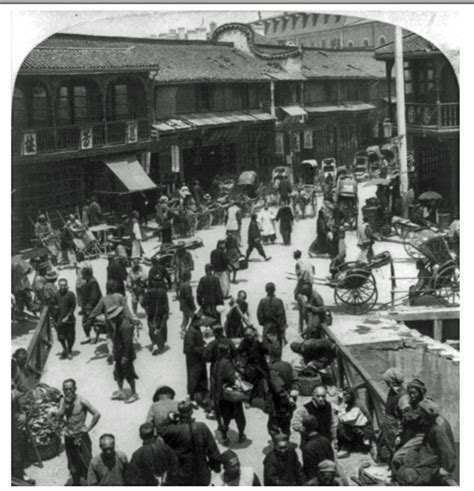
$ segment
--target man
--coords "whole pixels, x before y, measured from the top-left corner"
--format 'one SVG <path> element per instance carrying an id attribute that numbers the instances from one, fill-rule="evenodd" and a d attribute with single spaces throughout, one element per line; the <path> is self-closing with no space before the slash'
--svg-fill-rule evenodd
<path id="1" fill-rule="evenodd" d="M 125 481 L 127 485 L 136 486 L 157 486 L 161 484 L 166 484 L 166 479 L 168 475 L 172 475 L 176 473 L 178 465 L 178 459 L 174 451 L 160 439 L 155 439 L 153 425 L 147 422 L 141 425 L 139 429 L 139 436 L 143 443 L 141 447 L 133 453 L 129 465 L 126 470 L 125 475 Z"/>
<path id="2" fill-rule="evenodd" d="M 318 386 L 313 391 L 312 399 L 301 407 L 296 410 L 292 423 L 292 429 L 301 433 L 301 448 L 306 444 L 307 433 L 303 424 L 303 419 L 307 416 L 313 416 L 316 421 L 318 434 L 330 441 L 333 447 L 337 449 L 337 419 L 335 410 L 331 403 L 327 399 L 327 389 L 323 386 Z"/>
<path id="3" fill-rule="evenodd" d="M 116 306 L 110 308 L 107 313 L 107 319 L 112 324 L 114 333 L 113 346 L 113 352 L 115 364 L 114 371 L 114 377 L 117 383 L 119 390 L 113 393 L 112 400 L 123 400 L 127 403 L 132 403 L 138 400 L 135 381 L 138 377 L 134 368 L 133 362 L 136 358 L 133 342 L 133 327 L 130 322 L 125 316 L 122 307 Z M 123 383 L 125 379 L 128 383 L 131 390 L 131 394 L 126 400 L 123 388 Z"/>
<path id="4" fill-rule="evenodd" d="M 313 277 L 315 269 L 313 265 L 310 261 L 302 259 L 302 254 L 300 250 L 295 250 L 292 257 L 296 260 L 295 269 L 297 280 L 297 284 L 294 293 L 294 297 L 296 301 L 304 283 L 308 283 L 313 284 Z"/>
<path id="5" fill-rule="evenodd" d="M 304 338 L 308 338 L 312 337 L 317 338 L 321 338 L 320 326 L 325 322 L 326 316 L 326 308 L 322 297 L 313 287 L 312 283 L 306 282 L 302 284 L 300 292 L 297 297 L 299 309 L 299 326 Z M 304 328 L 306 324 L 306 330 Z"/>
<path id="6" fill-rule="evenodd" d="M 99 445 L 101 450 L 101 454 L 94 457 L 90 463 L 88 471 L 87 486 L 121 486 L 125 485 L 124 475 L 128 464 L 128 460 L 126 456 L 123 452 L 115 450 L 115 437 L 111 434 L 103 434 L 99 440 Z"/>
<path id="7" fill-rule="evenodd" d="M 153 403 L 148 411 L 147 422 L 152 424 L 155 429 L 158 436 L 161 435 L 162 430 L 169 424 L 169 419 L 168 417 L 170 413 L 176 413 L 178 410 L 178 403 L 175 399 L 175 391 L 170 387 L 165 385 L 157 388 L 153 397 Z"/>
<path id="8" fill-rule="evenodd" d="M 97 197 L 93 195 L 90 203 L 88 212 L 90 225 L 91 226 L 95 226 L 100 224 L 101 222 L 102 209 L 101 208 L 97 201 Z"/>
<path id="9" fill-rule="evenodd" d="M 441 416 L 438 406 L 429 399 L 424 399 L 418 404 L 421 411 L 419 422 L 420 428 L 424 435 L 419 449 L 412 449 L 408 451 L 404 457 L 403 466 L 397 471 L 396 478 L 400 485 L 408 485 L 405 475 L 409 469 L 415 474 L 416 478 L 414 484 L 420 485 L 441 484 L 439 481 L 449 476 L 455 470 L 456 464 L 456 454 L 453 435 L 451 427 L 447 421 Z"/>
<path id="10" fill-rule="evenodd" d="M 72 485 L 76 486 L 83 485 L 87 478 L 89 464 L 92 458 L 91 450 L 92 446 L 89 434 L 99 421 L 101 414 L 84 398 L 76 393 L 77 388 L 75 380 L 68 379 L 63 382 L 63 389 L 64 397 L 61 398 L 57 417 L 61 419 L 65 418 L 66 424 L 64 435 L 65 450 L 72 481 Z M 88 412 L 93 417 L 87 426 L 86 421 Z"/>
<path id="11" fill-rule="evenodd" d="M 91 339 L 90 337 L 91 327 L 88 321 L 90 315 L 97 305 L 102 297 L 102 293 L 99 284 L 93 275 L 92 268 L 88 267 L 84 267 L 81 271 L 81 275 L 84 282 L 83 283 L 81 288 L 82 308 L 81 312 L 82 314 L 82 324 L 86 339 L 80 343 L 85 344 L 90 343 Z"/>
<path id="12" fill-rule="evenodd" d="M 54 319 L 59 341 L 63 347 L 63 351 L 60 357 L 62 359 L 72 359 L 72 350 L 75 340 L 75 330 L 76 320 L 74 314 L 76 306 L 76 298 L 73 292 L 68 290 L 68 283 L 65 278 L 60 279 L 58 284 L 59 290 L 53 298 L 52 303 L 54 310 Z"/>
<path id="13" fill-rule="evenodd" d="M 273 211 L 269 209 L 268 201 L 265 201 L 265 204 L 263 210 L 261 210 L 258 216 L 258 224 L 261 231 L 262 240 L 263 244 L 274 243 L 276 239 L 276 235 L 274 223 L 275 215 Z"/>
<path id="14" fill-rule="evenodd" d="M 113 364 L 113 337 L 114 339 L 113 327 L 108 320 L 107 315 L 108 310 L 115 306 L 123 307 L 124 314 L 128 320 L 134 324 L 140 324 L 140 321 L 131 313 L 125 296 L 117 292 L 117 283 L 113 280 L 111 280 L 106 282 L 106 295 L 100 299 L 96 306 L 90 314 L 87 321 L 87 326 L 93 326 L 95 319 L 99 320 L 101 315 L 103 318 L 107 339 L 106 341 L 109 354 L 107 360 L 108 364 Z"/>
<path id="15" fill-rule="evenodd" d="M 252 213 L 251 219 L 248 230 L 248 248 L 246 254 L 246 260 L 248 261 L 251 254 L 254 248 L 257 249 L 258 253 L 267 261 L 271 259 L 271 257 L 267 257 L 263 248 L 261 241 L 261 232 L 257 220 L 257 215 Z"/>
<path id="16" fill-rule="evenodd" d="M 205 267 L 205 276 L 202 277 L 199 282 L 196 293 L 196 299 L 198 304 L 201 308 L 203 313 L 214 318 L 218 322 L 220 322 L 220 313 L 217 312 L 217 305 L 224 305 L 224 297 L 219 279 L 213 275 L 212 265 L 208 264 Z"/>
<path id="17" fill-rule="evenodd" d="M 324 460 L 318 464 L 317 472 L 316 477 L 307 481 L 304 485 L 307 486 L 346 486 L 342 479 L 336 476 L 336 464 L 331 460 Z"/>
<path id="18" fill-rule="evenodd" d="M 44 242 L 48 241 L 54 233 L 49 221 L 46 220 L 46 216 L 43 214 L 38 215 L 38 220 L 35 226 L 35 236 L 39 239 Z"/>
<path id="19" fill-rule="evenodd" d="M 264 486 L 302 486 L 305 480 L 303 470 L 296 451 L 289 443 L 288 436 L 279 434 L 273 437 L 274 448 L 267 455 L 264 460 Z"/>
<path id="20" fill-rule="evenodd" d="M 164 285 L 166 290 L 171 290 L 172 283 L 170 275 L 167 269 L 159 260 L 159 256 L 154 256 L 151 260 L 152 265 L 148 273 L 148 284 L 151 284 L 157 275 L 159 275 L 162 277 Z"/>
<path id="21" fill-rule="evenodd" d="M 358 242 L 357 244 L 360 249 L 360 253 L 357 259 L 357 261 L 364 263 L 367 262 L 374 257 L 373 245 L 377 237 L 374 234 L 366 216 L 363 216 L 363 223 L 359 227 L 357 232 L 357 236 Z"/>
<path id="22" fill-rule="evenodd" d="M 396 438 L 395 443 L 398 448 L 392 458 L 392 467 L 394 471 L 398 470 L 402 464 L 407 453 L 411 450 L 416 450 L 420 448 L 423 438 L 424 433 L 420 423 L 422 414 L 422 410 L 419 404 L 424 400 L 426 393 L 426 386 L 422 380 L 414 378 L 407 386 L 408 399 L 401 398 L 399 402 L 399 406 L 402 413 L 402 428 L 400 436 Z"/>
<path id="23" fill-rule="evenodd" d="M 228 258 L 225 247 L 225 241 L 220 239 L 217 243 L 216 249 L 211 252 L 210 259 L 210 263 L 215 275 L 218 278 L 224 298 L 225 299 L 230 296 L 230 281 L 229 270 L 231 269 L 231 265 Z"/>
<path id="24" fill-rule="evenodd" d="M 272 436 L 280 434 L 285 434 L 289 439 L 291 432 L 291 421 L 295 407 L 294 401 L 299 394 L 298 387 L 298 380 L 291 364 L 281 359 L 280 353 L 276 353 L 270 352 L 269 373 L 269 387 L 273 402 L 267 425 L 268 432 Z"/>
<path id="25" fill-rule="evenodd" d="M 229 207 L 227 210 L 225 220 L 226 228 L 226 232 L 231 232 L 233 236 L 237 239 L 239 248 L 241 244 L 241 231 L 242 215 L 241 210 L 236 202 L 231 202 Z"/>
<path id="26" fill-rule="evenodd" d="M 143 253 L 142 241 L 143 239 L 141 229 L 140 227 L 139 214 L 137 211 L 133 211 L 131 217 L 131 230 L 132 248 L 131 255 L 132 259 L 135 258 L 141 258 Z"/>
<path id="27" fill-rule="evenodd" d="M 282 201 L 282 205 L 278 211 L 274 221 L 280 221 L 280 232 L 285 246 L 291 245 L 291 236 L 294 218 L 293 212 L 289 204 L 289 201 Z"/>
<path id="28" fill-rule="evenodd" d="M 229 442 L 228 435 L 227 435 L 230 423 L 234 419 L 238 429 L 238 442 L 243 443 L 246 439 L 245 431 L 246 421 L 242 402 L 236 402 L 227 400 L 224 393 L 225 387 L 239 387 L 239 382 L 236 370 L 231 360 L 231 351 L 229 345 L 225 343 L 218 345 L 217 352 L 218 359 L 213 368 L 212 376 L 214 380 L 215 400 L 218 407 L 218 413 L 222 420 L 222 426 L 221 430 L 222 436 L 222 443 L 225 444 Z"/>
<path id="29" fill-rule="evenodd" d="M 56 282 L 58 278 L 57 272 L 51 269 L 45 274 L 44 279 L 45 280 L 41 290 L 39 293 L 39 299 L 42 306 L 50 306 L 54 298 L 58 291 L 56 286 Z"/>
<path id="30" fill-rule="evenodd" d="M 175 286 L 175 290 L 178 297 L 180 286 L 183 280 L 183 275 L 187 272 L 191 273 L 194 269 L 194 262 L 192 256 L 190 252 L 186 250 L 184 241 L 178 241 L 177 248 L 172 260 L 171 265 L 174 272 Z"/>
<path id="31" fill-rule="evenodd" d="M 257 310 L 257 318 L 259 323 L 263 328 L 263 332 L 262 336 L 264 339 L 269 335 L 276 335 L 280 344 L 282 344 L 285 337 L 285 333 L 287 326 L 285 307 L 284 306 L 283 301 L 275 296 L 275 283 L 267 283 L 265 287 L 267 296 L 260 301 Z"/>
<path id="32" fill-rule="evenodd" d="M 337 355 L 336 345 L 331 339 L 321 339 L 309 338 L 300 343 L 296 342 L 291 343 L 290 347 L 292 351 L 302 356 L 305 367 L 305 370 L 311 369 L 323 376 L 323 384 L 328 385 L 327 380 L 325 380 L 323 371 L 334 361 Z"/>
<path id="33" fill-rule="evenodd" d="M 109 263 L 107 267 L 107 281 L 115 281 L 117 285 L 116 290 L 119 294 L 120 293 L 125 296 L 125 283 L 127 279 L 128 274 L 126 269 L 121 259 L 112 254 L 109 257 Z"/>
<path id="34" fill-rule="evenodd" d="M 75 249 L 74 236 L 72 229 L 73 224 L 73 220 L 69 217 L 68 217 L 61 230 L 60 237 L 60 245 L 62 256 L 62 263 L 66 265 L 70 263 L 69 253 Z"/>
<path id="35" fill-rule="evenodd" d="M 206 344 L 203 337 L 201 329 L 199 316 L 195 315 L 189 327 L 184 336 L 184 345 L 183 350 L 186 359 L 187 379 L 187 392 L 192 402 L 194 400 L 204 408 L 208 414 L 211 410 L 210 405 L 206 362 L 204 358 L 204 352 Z"/>
<path id="36" fill-rule="evenodd" d="M 25 348 L 19 348 L 12 354 L 12 364 L 14 368 L 12 371 L 12 382 L 14 385 L 17 392 L 15 397 L 21 409 L 24 409 L 28 401 L 28 395 L 29 387 L 28 383 L 29 375 L 27 363 L 28 359 L 28 354 Z"/>
<path id="37" fill-rule="evenodd" d="M 177 486 L 209 486 L 211 481 L 211 471 L 220 472 L 220 454 L 214 437 L 205 423 L 195 422 L 192 416 L 193 407 L 191 402 L 181 402 L 178 407 L 179 419 L 177 423 L 169 425 L 162 430 L 162 440 L 174 450 L 178 458 L 178 470 L 167 482 L 167 484 Z"/>
<path id="38" fill-rule="evenodd" d="M 147 315 L 149 334 L 152 346 L 151 347 L 152 355 L 155 356 L 162 353 L 167 341 L 167 322 L 169 315 L 169 305 L 167 293 L 162 287 L 162 278 L 158 273 L 143 296 L 142 306 L 145 310 Z"/>
<path id="39" fill-rule="evenodd" d="M 226 450 L 220 457 L 224 470 L 213 482 L 213 486 L 261 486 L 260 482 L 252 467 L 241 467 L 239 459 L 236 453 L 232 450 Z"/>
<path id="40" fill-rule="evenodd" d="M 131 268 L 126 281 L 126 286 L 131 295 L 132 309 L 134 315 L 137 316 L 138 304 L 142 302 L 144 296 L 146 284 L 146 276 L 140 263 L 140 259 L 135 257 L 132 261 L 132 268 Z"/>
<path id="41" fill-rule="evenodd" d="M 201 203 L 204 193 L 202 189 L 198 180 L 196 179 L 194 182 L 192 189 L 192 196 L 195 202 L 197 207 L 199 208 L 201 207 Z"/>
<path id="42" fill-rule="evenodd" d="M 280 202 L 285 202 L 289 201 L 290 195 L 292 191 L 292 187 L 291 184 L 286 175 L 283 175 L 280 181 L 278 189 L 279 190 L 280 198 Z"/>
<path id="43" fill-rule="evenodd" d="M 311 415 L 305 415 L 302 420 L 302 426 L 304 434 L 304 440 L 305 442 L 302 449 L 303 465 L 303 469 L 307 480 L 311 480 L 317 476 L 318 465 L 325 460 L 335 461 L 334 450 L 330 442 L 327 438 L 320 434 L 321 428 L 315 416 Z"/>

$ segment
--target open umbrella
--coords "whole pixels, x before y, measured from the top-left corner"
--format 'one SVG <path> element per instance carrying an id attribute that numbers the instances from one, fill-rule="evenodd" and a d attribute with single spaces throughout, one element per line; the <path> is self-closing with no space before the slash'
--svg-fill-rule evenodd
<path id="1" fill-rule="evenodd" d="M 418 201 L 440 200 L 444 198 L 438 193 L 434 191 L 428 191 L 423 193 L 418 197 Z"/>
<path id="2" fill-rule="evenodd" d="M 374 178 L 376 179 L 369 180 L 362 184 L 362 187 L 374 186 L 383 185 L 388 185 L 389 183 L 389 181 L 385 179 L 381 178 Z"/>

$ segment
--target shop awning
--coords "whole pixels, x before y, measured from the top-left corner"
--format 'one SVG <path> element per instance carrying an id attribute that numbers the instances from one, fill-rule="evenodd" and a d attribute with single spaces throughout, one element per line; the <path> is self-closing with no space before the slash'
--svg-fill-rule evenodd
<path id="1" fill-rule="evenodd" d="M 298 72 L 292 72 L 282 71 L 280 72 L 271 72 L 267 73 L 267 76 L 272 79 L 282 81 L 302 81 L 307 79 L 300 73 Z"/>
<path id="2" fill-rule="evenodd" d="M 352 112 L 365 111 L 375 109 L 374 105 L 366 103 L 353 103 L 351 104 L 327 105 L 309 106 L 305 106 L 305 110 L 309 113 L 319 113 L 342 112 Z"/>
<path id="3" fill-rule="evenodd" d="M 287 114 L 287 115 L 292 117 L 303 116 L 307 115 L 307 113 L 302 107 L 298 106 L 294 105 L 296 106 L 287 106 L 281 107 L 279 108 Z"/>
<path id="4" fill-rule="evenodd" d="M 195 113 L 183 114 L 176 118 L 160 121 L 153 125 L 153 129 L 159 133 L 164 133 L 181 130 L 190 130 L 203 127 L 225 125 L 239 123 L 250 123 L 275 120 L 276 118 L 269 113 L 257 110 L 249 110 L 247 111 L 240 111 L 209 113 Z"/>
<path id="5" fill-rule="evenodd" d="M 119 160 L 104 160 L 104 162 L 107 166 L 122 183 L 127 188 L 129 192 L 136 192 L 154 189 L 157 187 L 153 181 L 149 177 L 138 161 L 133 156 L 128 158 L 122 158 Z"/>

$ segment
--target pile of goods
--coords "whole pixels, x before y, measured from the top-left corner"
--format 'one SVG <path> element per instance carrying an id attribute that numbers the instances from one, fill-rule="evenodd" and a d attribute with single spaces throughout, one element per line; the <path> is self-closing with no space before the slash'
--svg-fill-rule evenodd
<path id="1" fill-rule="evenodd" d="M 37 387 L 28 393 L 28 402 L 24 408 L 27 418 L 31 436 L 35 443 L 42 459 L 47 460 L 52 458 L 59 454 L 62 431 L 65 423 L 54 415 L 58 411 L 61 395 L 60 391 L 45 384 L 40 383 Z M 36 460 L 33 447 L 30 445 L 31 459 Z"/>

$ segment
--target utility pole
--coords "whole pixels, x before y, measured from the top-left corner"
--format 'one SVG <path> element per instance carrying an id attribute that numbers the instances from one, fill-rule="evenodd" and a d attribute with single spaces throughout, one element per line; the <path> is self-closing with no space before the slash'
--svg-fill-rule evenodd
<path id="1" fill-rule="evenodd" d="M 407 149 L 406 125 L 405 106 L 404 68 L 403 53 L 402 30 L 400 26 L 395 26 L 395 59 L 396 81 L 396 94 L 397 116 L 398 141 L 400 168 L 400 189 L 402 204 L 402 214 L 404 218 L 408 217 L 407 197 L 408 187 Z"/>

